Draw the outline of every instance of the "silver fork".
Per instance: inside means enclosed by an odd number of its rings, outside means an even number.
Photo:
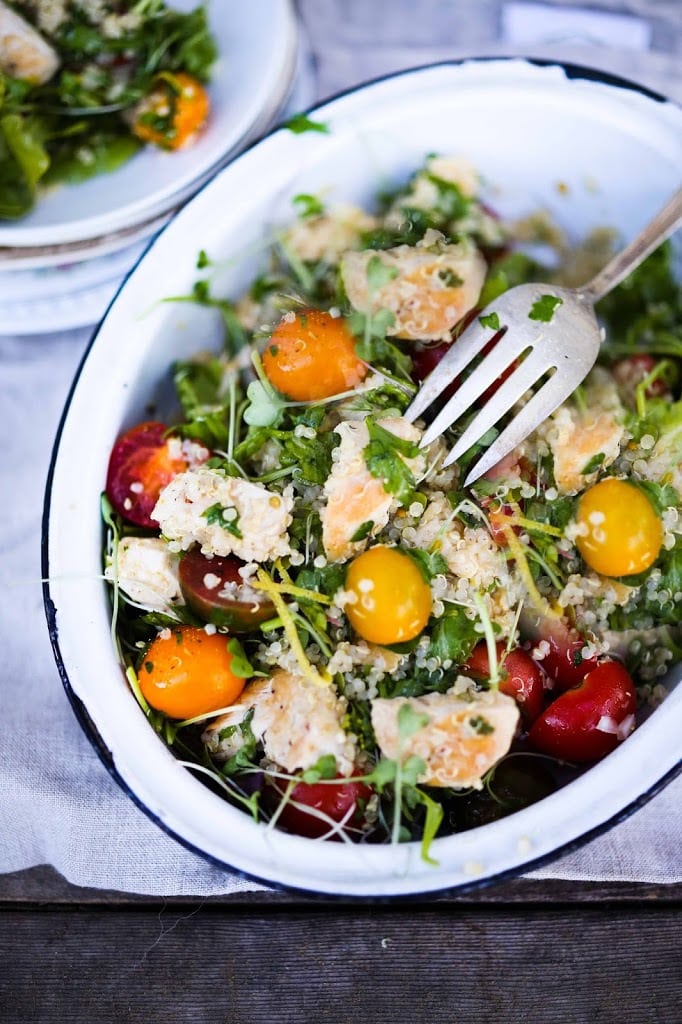
[[[649,224],[587,284],[577,289],[537,283],[516,286],[492,301],[454,343],[424,382],[404,415],[411,423],[421,416],[459,374],[477,357],[502,327],[506,330],[502,337],[440,411],[423,435],[421,447],[428,446],[460,417],[511,367],[515,367],[482,407],[442,463],[449,466],[471,448],[545,376],[552,374],[529,398],[468,473],[463,484],[470,485],[513,450],[575,390],[595,364],[602,338],[593,305],[626,277],[682,223],[682,189],[678,191]]]

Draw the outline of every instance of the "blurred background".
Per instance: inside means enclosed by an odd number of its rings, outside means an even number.
[[[437,61],[470,56],[520,55],[585,64],[628,78],[682,102],[682,2],[678,0],[562,0],[558,2],[527,2],[523,0],[297,0],[297,6],[315,53],[318,97],[325,97],[371,76],[377,77],[399,69]]]

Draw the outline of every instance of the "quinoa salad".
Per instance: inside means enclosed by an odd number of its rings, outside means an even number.
[[[112,447],[103,499],[105,573],[112,600],[112,633],[127,680],[151,726],[192,773],[261,824],[314,839],[376,843],[417,841],[428,861],[432,839],[482,825],[544,798],[614,750],[665,696],[665,674],[681,658],[682,496],[682,297],[672,269],[673,247],[667,242],[597,307],[605,336],[598,363],[573,396],[502,462],[465,489],[467,472],[505,423],[501,423],[452,466],[442,463],[476,409],[429,446],[421,445],[426,423],[404,415],[419,385],[482,309],[510,286],[529,281],[576,285],[588,280],[610,255],[615,235],[602,229],[573,247],[542,212],[514,222],[501,218],[486,198],[476,169],[462,156],[430,155],[410,177],[369,209],[328,203],[324,195],[294,196],[291,222],[274,230],[257,280],[235,301],[213,292],[211,253],[199,252],[193,294],[174,298],[213,308],[224,335],[214,350],[171,365],[179,415],[143,421],[121,435]],[[488,316],[492,350],[505,329]],[[487,401],[513,367],[503,367]]]
[[[209,29],[205,5],[184,13],[158,0],[0,0],[0,220],[16,220],[31,212],[43,189],[62,183],[77,184],[96,175],[116,170],[147,143],[172,152],[193,143],[210,117],[210,98],[206,87],[218,52]]]

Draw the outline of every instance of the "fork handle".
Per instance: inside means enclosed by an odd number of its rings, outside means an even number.
[[[650,223],[585,286],[578,289],[582,296],[594,302],[603,297],[642,263],[644,259],[682,223],[682,189],[680,189],[666,204]]]

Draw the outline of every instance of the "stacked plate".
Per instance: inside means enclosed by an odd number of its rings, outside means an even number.
[[[301,39],[291,0],[259,0],[258,4],[234,5],[221,15],[218,3],[209,4],[209,16],[220,56],[215,67],[210,88],[212,106],[210,123],[195,144],[186,150],[170,154],[149,146],[117,171],[74,186],[61,186],[42,196],[33,211],[18,222],[0,221],[0,333],[26,334],[46,332],[93,324],[102,316],[126,273],[132,268],[150,240],[177,209],[226,162],[288,112],[308,105],[313,99],[309,56]],[[196,6],[196,0],[174,0],[173,7],[190,9]]]

